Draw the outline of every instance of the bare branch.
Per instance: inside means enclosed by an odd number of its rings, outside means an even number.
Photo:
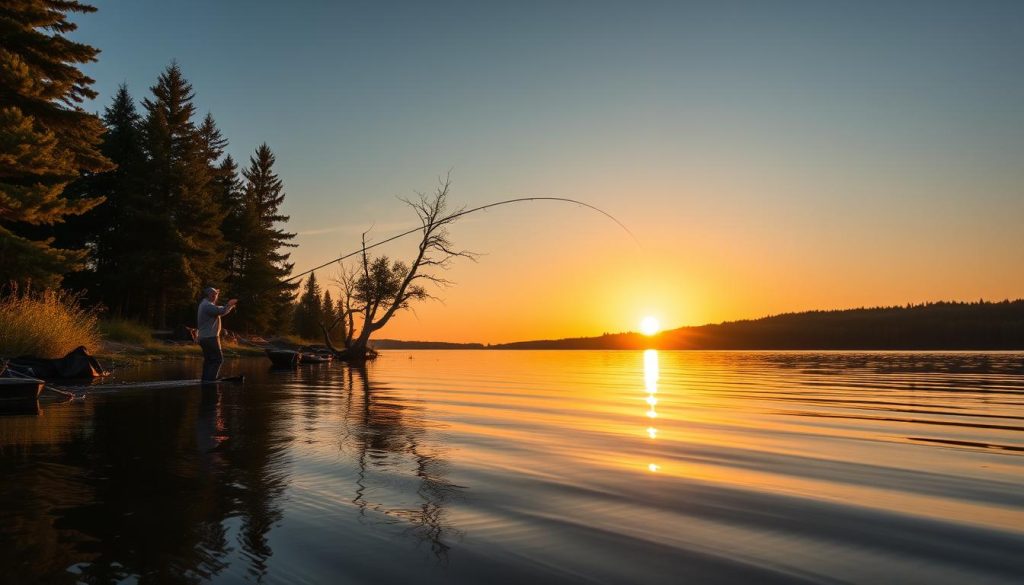
[[[411,308],[413,303],[429,300],[441,300],[429,292],[424,285],[439,288],[453,286],[453,282],[439,275],[437,271],[447,270],[456,258],[464,258],[475,261],[478,255],[468,250],[461,250],[454,246],[448,230],[465,208],[461,207],[453,211],[449,209],[448,198],[451,187],[450,171],[446,176],[439,178],[438,185],[430,195],[417,191],[414,197],[398,197],[415,212],[420,222],[421,239],[416,248],[416,255],[408,265],[384,256],[372,258],[366,251],[367,233],[363,233],[359,268],[344,266],[337,280],[342,291],[340,318],[345,325],[346,346],[354,350],[365,350],[371,334],[383,327],[398,311]],[[362,327],[357,336],[354,332],[354,316],[358,313],[361,317]]]

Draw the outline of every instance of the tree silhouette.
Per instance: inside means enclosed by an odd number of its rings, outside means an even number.
[[[408,264],[385,256],[371,257],[367,254],[366,233],[362,236],[362,250],[358,272],[343,265],[337,282],[341,285],[342,303],[347,308],[330,323],[320,323],[325,342],[339,358],[355,361],[364,360],[374,355],[368,346],[371,336],[384,327],[398,311],[410,308],[413,302],[433,298],[424,285],[448,286],[453,283],[437,275],[437,271],[447,269],[455,258],[475,259],[475,254],[465,250],[456,250],[449,237],[448,226],[456,220],[462,209],[449,211],[448,199],[451,183],[449,176],[441,180],[434,193],[430,195],[419,193],[417,200],[401,199],[415,211],[421,224],[421,237],[415,258]],[[343,349],[337,349],[329,332],[341,323],[346,323]]]

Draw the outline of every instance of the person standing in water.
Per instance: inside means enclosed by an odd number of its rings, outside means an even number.
[[[198,330],[197,335],[204,357],[202,376],[202,382],[213,382],[218,380],[220,367],[223,361],[223,354],[220,341],[221,325],[221,317],[231,312],[237,303],[237,299],[231,299],[223,306],[215,305],[220,291],[210,285],[203,290],[203,299],[198,306],[197,324]]]

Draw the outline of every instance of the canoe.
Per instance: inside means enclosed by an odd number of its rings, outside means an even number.
[[[301,354],[293,350],[267,349],[265,351],[272,363],[273,367],[284,368],[293,368],[297,366],[299,362]]]
[[[0,400],[7,401],[23,401],[28,402],[37,400],[44,387],[44,381],[32,378],[16,378],[0,377]]]

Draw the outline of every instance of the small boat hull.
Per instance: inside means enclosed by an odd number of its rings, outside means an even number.
[[[36,379],[8,378],[0,378],[0,401],[7,402],[36,402],[44,387],[44,381]]]
[[[322,355],[305,353],[301,353],[300,356],[299,361],[301,364],[324,363],[329,363],[334,359],[328,355]]]
[[[266,349],[267,356],[271,361],[274,368],[295,368],[299,363],[301,356],[299,352],[288,350]]]

